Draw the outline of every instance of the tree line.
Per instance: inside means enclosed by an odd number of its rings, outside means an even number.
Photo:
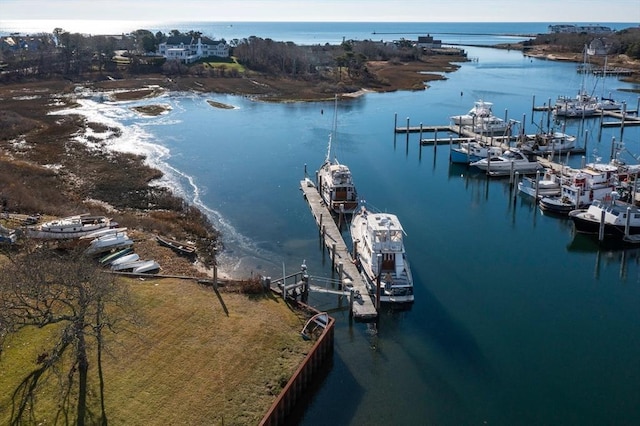
[[[626,55],[633,59],[640,59],[640,27],[634,27],[621,30],[609,35],[596,37],[592,34],[584,33],[562,33],[540,34],[535,38],[524,43],[525,46],[544,45],[552,45],[557,48],[561,48],[570,53],[582,53],[585,45],[589,45],[595,38],[601,38],[604,44],[607,48],[607,55]]]
[[[198,31],[181,32],[175,29],[166,34],[142,29],[119,36],[73,34],[56,27],[52,33],[29,37],[36,47],[22,48],[10,47],[3,42],[0,54],[3,80],[27,77],[47,78],[54,75],[79,76],[93,72],[99,73],[124,71],[135,74],[162,72],[169,75],[190,73],[218,77],[236,77],[239,73],[223,68],[206,72],[200,63],[186,65],[155,56],[159,45],[172,36],[190,36],[196,39],[203,34]],[[300,46],[290,42],[283,42],[253,36],[246,38],[229,40],[230,52],[238,63],[249,69],[269,74],[297,77],[318,76],[325,68],[336,67],[345,68],[349,77],[367,76],[366,64],[367,60],[388,60],[394,58],[399,60],[414,59],[419,56],[419,50],[410,43],[381,43],[370,41],[345,41],[339,45],[328,45]],[[121,57],[115,53],[121,51]]]

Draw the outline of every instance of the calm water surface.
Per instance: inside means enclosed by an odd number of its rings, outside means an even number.
[[[347,310],[336,310],[336,298],[312,294],[312,305],[331,311],[337,321],[334,365],[298,420],[302,425],[473,424],[591,425],[640,423],[640,278],[637,250],[600,250],[591,240],[574,237],[570,221],[542,215],[529,200],[514,195],[507,179],[490,180],[463,167],[449,165],[447,145],[419,148],[417,135],[393,135],[395,116],[402,123],[446,124],[450,115],[466,112],[478,98],[494,102],[494,112],[523,121],[528,134],[548,122],[541,112],[532,117],[531,107],[562,95],[574,95],[582,84],[574,65],[531,59],[514,52],[469,47],[469,57],[476,58],[425,91],[367,95],[338,105],[338,131],[333,145],[339,160],[351,167],[361,196],[369,205],[398,214],[407,233],[406,242],[415,280],[416,304],[408,311],[383,311],[377,325],[349,322]],[[181,93],[153,100],[114,104],[89,101],[85,106],[86,113],[126,125],[122,146],[143,151],[167,173],[167,178],[186,198],[204,208],[223,233],[227,249],[222,259],[226,269],[278,277],[284,266],[291,273],[305,260],[313,276],[331,276],[330,260],[321,250],[316,226],[298,188],[306,167],[312,175],[325,157],[333,112],[332,103],[266,104],[235,96]],[[596,120],[583,125],[569,123],[566,130],[588,141],[587,162],[599,156],[608,161],[612,138],[621,139],[632,153],[640,154],[640,128],[605,129],[600,136]],[[133,114],[128,107],[146,103],[170,104],[172,111],[162,117],[144,118]],[[635,109],[638,97],[628,84],[607,78],[606,89]],[[231,110],[211,108],[208,99],[236,106]],[[582,160],[577,155],[568,161],[576,166]]]

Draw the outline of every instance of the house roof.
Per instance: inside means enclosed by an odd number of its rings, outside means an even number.
[[[179,45],[181,44],[186,45],[196,44],[198,40],[193,37],[188,35],[184,35],[180,36],[171,36],[167,38],[166,45]],[[216,45],[222,43],[222,41],[215,41],[208,37],[203,36],[201,39],[202,44],[209,45]]]

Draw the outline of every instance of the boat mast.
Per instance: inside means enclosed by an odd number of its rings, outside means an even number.
[[[337,128],[337,93],[334,97],[334,113],[333,117],[332,130],[329,136],[329,139],[327,153],[326,157],[325,162],[330,162],[331,150],[332,139],[336,132]]]

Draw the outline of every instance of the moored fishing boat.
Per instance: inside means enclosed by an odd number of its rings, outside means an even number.
[[[603,237],[622,240],[626,237],[631,236],[640,235],[640,210],[637,206],[624,202],[616,200],[616,194],[614,193],[610,202],[596,200],[586,209],[580,209],[574,210],[569,213],[569,217],[573,221],[576,232],[599,235],[602,232]]]
[[[410,303],[414,301],[413,286],[413,280],[403,241],[404,231],[396,215],[385,213],[376,213],[368,211],[364,206],[354,215],[350,227],[355,259],[367,283],[370,294],[375,298],[379,296],[380,302],[399,303]]]
[[[559,195],[553,196],[546,196],[541,198],[539,202],[540,209],[544,212],[559,215],[567,215],[571,210],[586,208],[595,200],[603,200],[607,201],[611,197],[611,193],[616,190],[618,183],[618,167],[611,164],[591,163],[585,167],[577,170],[562,182]]]
[[[521,149],[529,151],[539,155],[550,154],[557,154],[564,153],[573,150],[577,147],[577,137],[561,132],[541,132],[531,135],[526,135],[521,142],[520,147]]]

